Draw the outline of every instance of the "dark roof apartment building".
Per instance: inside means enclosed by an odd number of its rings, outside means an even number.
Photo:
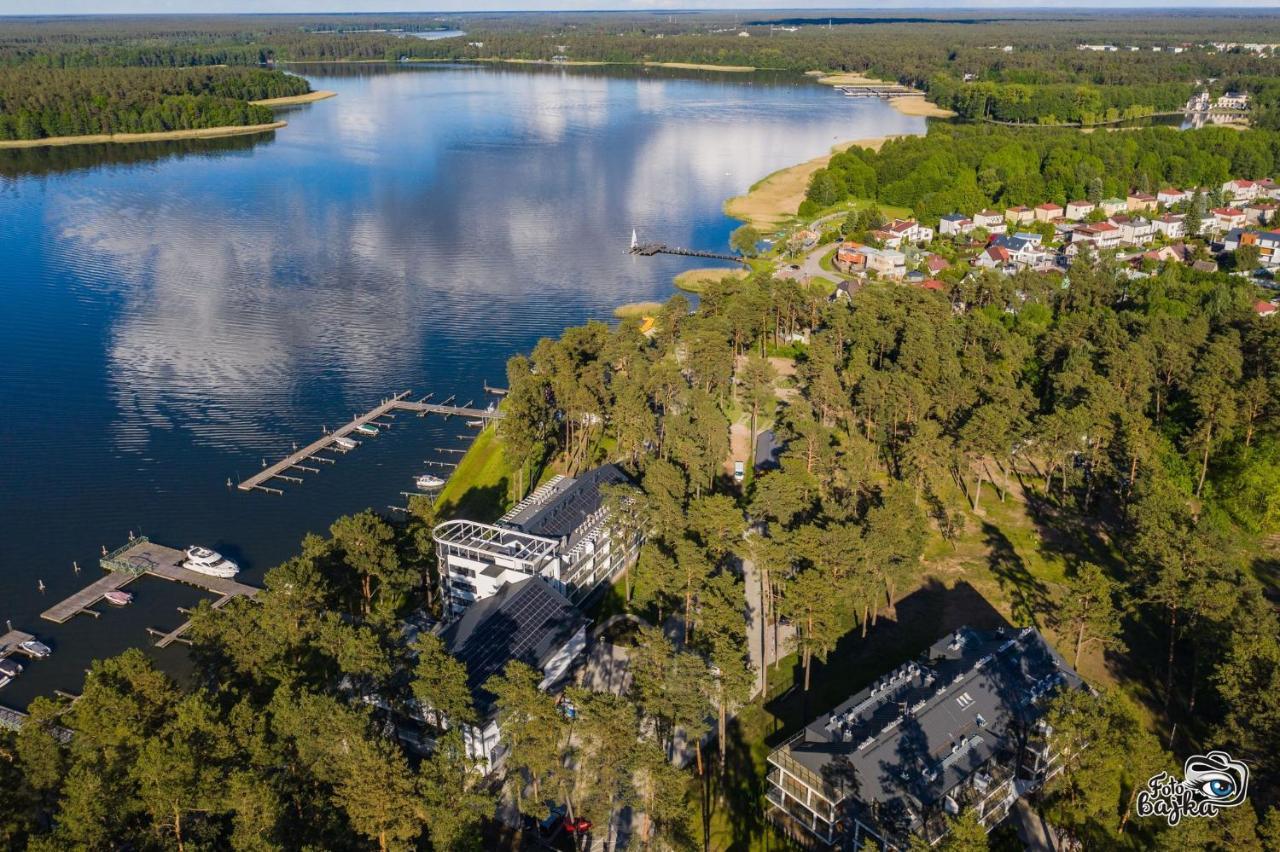
[[[870,837],[884,848],[901,848],[912,833],[933,840],[946,832],[946,817],[974,807],[989,828],[1001,821],[1014,801],[1042,784],[1056,769],[1041,720],[1050,696],[1058,689],[1082,687],[1081,679],[1033,628],[984,631],[962,628],[940,639],[920,658],[890,672],[817,719],[769,756],[767,793],[770,817],[799,839],[844,849],[861,850]]]

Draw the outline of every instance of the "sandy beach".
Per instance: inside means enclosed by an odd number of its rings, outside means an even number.
[[[273,98],[251,101],[254,105],[273,107],[309,103],[333,97],[338,93],[331,91],[314,91],[302,95]]]
[[[742,73],[752,72],[758,70],[753,66],[743,66],[669,62],[644,62],[644,66],[670,68],[675,69],[712,71]]]
[[[9,140],[0,141],[0,149],[11,149],[88,144],[145,142],[201,139],[262,133],[286,127],[287,121],[280,120],[268,124],[220,127],[148,133],[124,134],[103,134],[51,137],[39,139]]]
[[[926,100],[925,93],[921,93],[895,96],[888,99],[889,104],[903,114],[912,116],[938,118],[946,118],[955,117],[955,113]],[[817,72],[807,72],[811,76],[816,76],[819,83],[834,86],[862,87],[895,86],[900,84],[893,81],[881,80],[854,73],[821,74]]]
[[[829,153],[775,172],[753,185],[745,195],[730,198],[723,206],[727,215],[749,223],[767,233],[795,214],[804,198],[812,175],[827,164],[833,155],[854,146],[878,150],[891,136],[854,140],[837,144]]]

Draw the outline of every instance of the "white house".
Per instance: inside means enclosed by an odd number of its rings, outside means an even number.
[[[1120,241],[1125,244],[1134,245],[1145,245],[1153,239],[1155,232],[1155,227],[1151,221],[1141,216],[1118,215],[1111,218],[1109,222],[1120,229]]]
[[[984,229],[989,233],[994,234],[1004,234],[1007,228],[1003,213],[991,210],[984,210],[974,214],[972,219],[976,227]]]
[[[1233,228],[1243,228],[1246,223],[1246,216],[1243,210],[1232,207],[1225,208],[1215,208],[1211,211],[1212,229],[1218,232],[1224,232]]]
[[[1159,204],[1167,206],[1190,200],[1192,194],[1183,190],[1172,187],[1167,187],[1159,190],[1156,194],[1156,198]]]
[[[1257,198],[1259,188],[1257,184],[1251,180],[1238,179],[1225,182],[1222,186],[1223,196],[1233,201],[1251,201]]]
[[[1035,211],[1031,208],[1021,205],[1016,205],[1005,210],[1004,214],[1006,221],[1013,225],[1030,224],[1035,221]]]
[[[972,220],[960,214],[949,214],[941,217],[938,232],[943,235],[962,235],[970,233],[975,226]]]
[[[1127,200],[1114,197],[1101,200],[1097,205],[1103,212],[1108,217],[1116,215],[1130,209]]]
[[[1064,215],[1068,219],[1075,221],[1079,221],[1084,219],[1097,208],[1095,204],[1085,200],[1070,201],[1066,206]]]
[[[1020,234],[1012,236],[1001,236],[992,241],[992,247],[1002,249],[1005,255],[1005,262],[1019,268],[1041,268],[1049,264],[1049,253],[1042,247],[1040,235],[1029,235]]]
[[[888,247],[897,249],[903,242],[924,244],[933,240],[934,232],[932,228],[920,224],[914,220],[902,220],[896,219],[876,231],[873,234]]]
[[[1108,222],[1100,222],[1078,227],[1072,234],[1071,244],[1087,244],[1092,246],[1097,250],[1109,249],[1119,247],[1121,240],[1121,233],[1120,228]]]
[[[1180,239],[1186,235],[1185,222],[1185,215],[1166,213],[1151,220],[1154,231],[1169,239]]]

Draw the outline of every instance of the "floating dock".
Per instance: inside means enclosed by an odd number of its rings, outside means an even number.
[[[144,537],[138,537],[99,560],[108,574],[43,612],[41,617],[58,624],[64,623],[79,614],[89,611],[109,591],[121,589],[142,575],[147,574],[166,580],[184,583],[216,594],[225,599],[240,596],[253,597],[259,589],[230,579],[209,576],[181,567],[187,556],[183,551],[155,543]],[[3,646],[4,638],[0,638],[0,656],[4,655]],[[215,605],[225,605],[223,599]]]
[[[15,653],[25,653],[18,647],[21,643],[32,640],[36,638],[33,634],[18,630],[11,630],[0,636],[0,660]]]
[[[281,489],[268,484],[271,480],[299,482],[301,478],[287,474],[290,469],[297,470],[306,460],[332,461],[316,454],[327,449],[338,449],[335,445],[336,439],[348,437],[361,426],[392,415],[397,410],[410,411],[421,415],[437,414],[489,421],[502,417],[497,408],[479,408],[425,402],[433,395],[414,401],[409,399],[411,391],[405,391],[391,397],[372,409],[304,447],[295,451],[277,463],[265,467],[259,472],[239,483],[237,487],[243,491],[260,490],[279,494],[283,493]]]

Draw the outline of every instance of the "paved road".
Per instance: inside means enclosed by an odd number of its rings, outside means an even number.
[[[773,662],[779,658],[779,650],[784,654],[789,650],[795,628],[785,625],[767,625],[763,620],[761,578],[750,559],[742,559],[747,610],[747,627],[750,661],[758,676],[754,694],[759,694],[764,686],[764,675],[763,666]]]

